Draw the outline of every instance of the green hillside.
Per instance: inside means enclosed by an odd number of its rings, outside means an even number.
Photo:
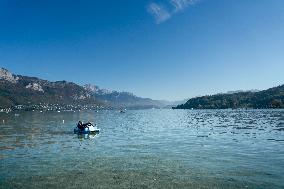
[[[215,95],[198,97],[190,99],[184,104],[179,105],[172,108],[177,109],[216,109],[239,108],[258,108],[262,109],[267,108],[284,108],[284,85],[280,86],[261,91],[257,92],[242,92],[231,94],[219,94]]]

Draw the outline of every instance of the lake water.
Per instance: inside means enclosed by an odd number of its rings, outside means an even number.
[[[13,113],[0,113],[0,159],[1,163],[0,172],[0,188],[119,188],[222,188],[226,189],[235,188],[267,188],[271,189],[284,188],[284,110],[134,110],[123,113],[105,110],[97,112],[93,111],[79,112],[51,112],[47,113],[33,112],[20,112],[18,116]],[[75,135],[73,130],[78,120],[95,122],[102,131],[96,135]]]

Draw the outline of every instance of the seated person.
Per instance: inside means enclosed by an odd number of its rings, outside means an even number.
[[[79,121],[77,125],[77,127],[81,130],[83,130],[87,127],[92,125],[93,124],[89,122],[84,124],[80,121]]]
[[[77,126],[80,130],[84,130],[85,126],[86,127],[80,120],[77,125]]]

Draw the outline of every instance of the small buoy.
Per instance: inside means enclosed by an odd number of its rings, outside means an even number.
[[[61,121],[64,123],[64,120]]]
[[[5,123],[5,120],[3,120],[3,123]]]

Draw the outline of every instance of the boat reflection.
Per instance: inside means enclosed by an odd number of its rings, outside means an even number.
[[[99,133],[91,133],[87,134],[77,133],[78,140],[79,139],[92,139],[97,138]]]

